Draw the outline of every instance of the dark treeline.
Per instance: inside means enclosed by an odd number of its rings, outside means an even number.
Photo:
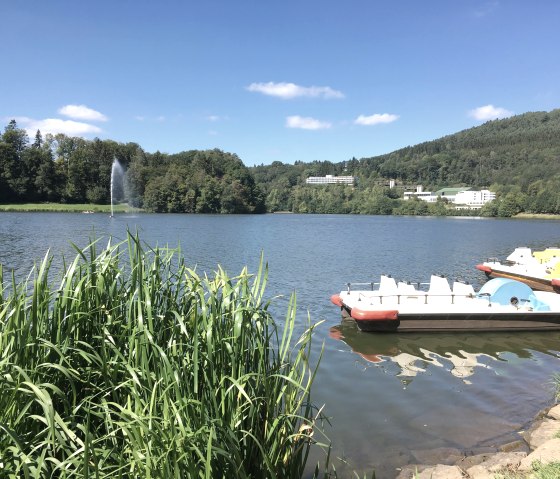
[[[560,214],[560,109],[549,112],[534,112],[494,121],[458,133],[375,157],[349,160],[341,163],[321,162],[286,164],[280,162],[247,168],[236,155],[218,150],[187,151],[176,154],[147,153],[136,143],[124,144],[109,140],[87,140],[60,134],[43,138],[38,131],[32,143],[12,119],[0,138],[0,203],[31,202],[106,203],[110,201],[110,180],[112,161],[117,158],[125,170],[126,199],[131,205],[157,212],[220,213],[253,213],[287,211],[299,213],[407,214],[426,215],[469,214],[492,216],[511,216],[521,212]],[[432,192],[444,187],[487,188],[497,193],[497,200],[484,206],[482,210],[457,212],[444,201],[428,204],[422,201],[402,201],[403,191],[420,184]],[[355,186],[323,185],[306,185],[305,180],[310,176],[329,175],[353,175],[357,180]],[[388,188],[391,179],[396,181],[396,188]]]
[[[121,190],[120,199],[125,199],[132,205],[156,212],[215,213],[261,213],[265,211],[264,197],[255,183],[252,175],[237,156],[217,150],[189,151],[173,155],[158,153],[147,153],[136,143],[124,144],[109,140],[95,139],[91,141],[59,134],[42,136],[38,130],[33,143],[29,141],[27,133],[12,120],[6,127],[0,139],[0,203],[44,202],[109,204],[110,200],[110,181],[113,161],[117,159],[125,171],[124,180],[125,188]]]
[[[498,199],[475,213],[491,216],[511,216],[521,212],[560,214],[560,109],[549,112],[528,113],[501,120],[497,120],[436,140],[405,148],[386,155],[360,159],[353,158],[343,163],[322,162],[287,164],[276,162],[251,168],[256,181],[266,194],[266,203],[269,211],[280,211],[332,213],[397,214],[458,214],[455,210],[447,209],[445,203],[428,204],[418,201],[400,201],[404,188],[410,189],[421,183],[426,190],[435,191],[443,187],[471,187],[475,189],[487,188],[497,193]],[[305,186],[307,176],[322,176],[327,174],[356,176],[357,187],[327,186]],[[389,179],[397,180],[397,189],[388,189]]]

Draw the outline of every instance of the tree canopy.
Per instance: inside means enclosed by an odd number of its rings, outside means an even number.
[[[388,154],[336,163],[325,161],[285,163],[279,162],[247,168],[236,154],[217,150],[191,150],[173,154],[145,152],[138,144],[96,139],[90,140],[62,135],[43,135],[37,130],[32,144],[25,130],[19,128],[15,120],[10,121],[0,138],[0,203],[29,202],[106,203],[110,201],[110,180],[112,163],[116,158],[126,171],[126,200],[133,205],[155,212],[219,213],[255,213],[282,211],[305,213],[402,214],[480,214],[492,216],[511,216],[520,212],[560,214],[560,109],[548,112],[534,112],[494,121],[435,140],[404,148]],[[420,184],[432,191],[445,187],[487,188],[497,193],[497,199],[480,211],[459,213],[444,202],[429,204],[419,201],[402,201],[403,191]],[[332,185],[306,185],[308,176],[351,175],[357,179],[354,186]]]
[[[6,203],[31,202],[93,203],[106,204],[110,202],[110,191],[112,164],[117,159],[126,172],[124,179],[125,184],[118,199],[125,199],[132,204],[154,212],[219,213],[261,213],[265,211],[264,197],[250,172],[236,155],[218,150],[188,151],[173,155],[158,152],[151,154],[146,152],[136,143],[121,144],[111,140],[95,139],[91,141],[61,134],[48,136],[44,139],[38,130],[33,144],[29,144],[28,134],[12,120],[0,137],[0,201]]]
[[[404,148],[385,155],[360,159],[352,158],[341,163],[321,162],[286,164],[279,162],[252,168],[255,179],[265,193],[268,211],[286,210],[291,211],[384,214],[458,214],[453,210],[446,209],[444,204],[427,204],[399,201],[405,189],[409,190],[420,184],[427,190],[435,191],[443,187],[469,187],[475,189],[487,188],[497,193],[498,199],[478,213],[494,216],[510,216],[519,212],[560,214],[560,198],[558,194],[560,183],[560,109],[547,112],[534,112],[494,121],[435,140]],[[327,174],[353,176],[358,180],[355,188],[332,185],[325,186],[305,185],[308,176],[322,176]],[[395,180],[396,188],[388,189],[390,180]]]

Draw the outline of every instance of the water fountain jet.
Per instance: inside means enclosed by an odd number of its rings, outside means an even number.
[[[110,190],[111,212],[110,217],[113,218],[114,216],[114,190],[117,185],[116,180],[120,179],[120,184],[122,188],[122,180],[124,173],[124,171],[119,161],[115,158],[112,165],[110,184]]]

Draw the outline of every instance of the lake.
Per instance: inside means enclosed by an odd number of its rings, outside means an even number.
[[[261,251],[269,266],[268,297],[275,297],[273,311],[277,321],[282,322],[291,292],[297,292],[298,316],[297,334],[304,330],[308,313],[313,323],[321,321],[314,339],[314,354],[325,348],[311,398],[316,405],[324,405],[331,424],[325,430],[332,441],[337,470],[344,478],[354,469],[360,473],[376,469],[378,479],[395,477],[397,467],[407,464],[436,461],[451,448],[470,454],[515,440],[517,432],[554,399],[551,377],[559,370],[560,333],[444,334],[375,335],[358,332],[352,322],[341,323],[340,312],[328,299],[348,281],[377,281],[381,273],[389,273],[399,279],[426,280],[432,272],[466,280],[478,287],[485,278],[474,266],[488,257],[506,257],[517,245],[538,249],[560,245],[560,224],[554,221],[504,219],[271,214],[258,216],[162,215],[119,215],[55,213],[0,213],[0,263],[21,278],[50,250],[55,257],[75,255],[71,242],[83,247],[94,237],[125,239],[127,230],[139,233],[142,240],[152,246],[179,246],[188,263],[200,272],[213,272],[219,263],[232,275],[247,265],[252,272],[257,270]]]

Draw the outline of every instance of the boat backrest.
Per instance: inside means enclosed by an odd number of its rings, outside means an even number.
[[[441,276],[437,275],[432,275],[430,279],[430,286],[429,284],[428,294],[439,295],[451,295],[452,292],[448,281],[446,277]]]
[[[518,264],[525,265],[529,265],[540,264],[539,260],[533,256],[531,248],[525,247],[517,247],[507,258],[507,260]]]
[[[398,294],[404,295],[411,294],[417,294],[418,292],[413,284],[412,284],[408,282],[400,281],[398,284]]]
[[[452,293],[451,288],[448,281],[445,277],[437,275],[432,275],[431,277],[426,299],[427,304],[435,304],[433,303],[442,304],[440,303],[448,304],[452,304]]]
[[[452,291],[453,289],[453,294],[456,295],[465,297],[470,295],[474,295],[475,293],[474,287],[470,284],[465,283],[461,281],[454,281]]]
[[[394,295],[398,294],[398,287],[396,281],[393,277],[386,275],[381,275],[379,286],[379,294],[384,295]]]

